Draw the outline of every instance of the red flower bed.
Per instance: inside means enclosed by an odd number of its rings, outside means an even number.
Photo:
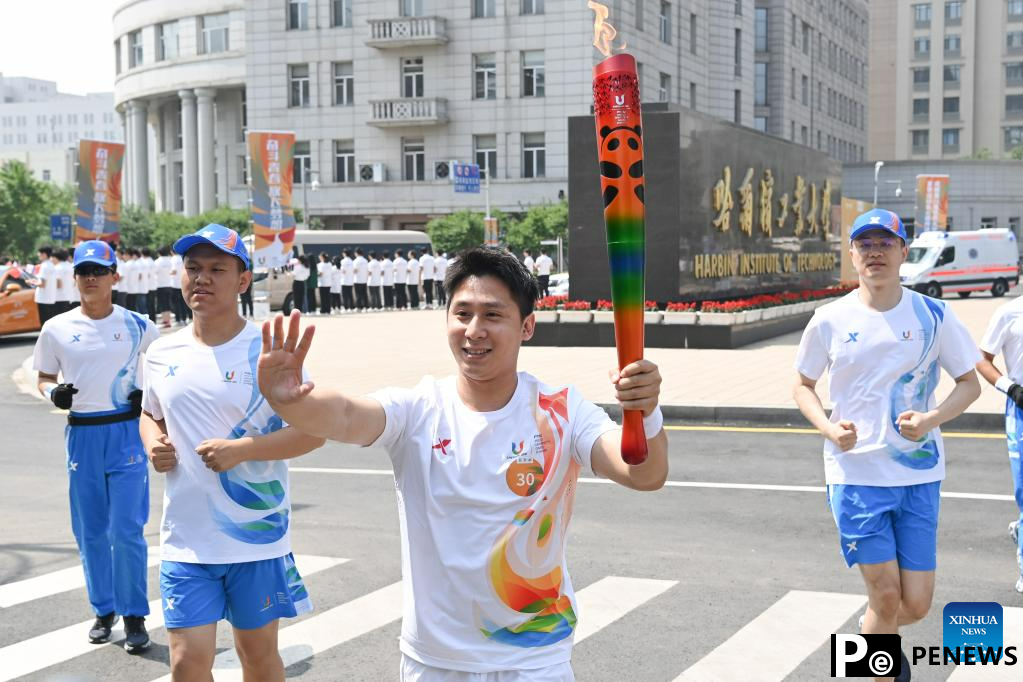
[[[653,312],[659,311],[658,305],[656,301],[644,301],[644,311]]]
[[[776,294],[761,294],[745,298],[741,298],[724,301],[714,300],[688,303],[672,302],[668,303],[666,310],[672,312],[699,310],[705,312],[736,312],[780,306],[843,296],[857,287],[837,286],[832,288],[804,290],[797,292],[783,292]]]
[[[613,311],[613,302],[609,300],[600,299],[602,300],[598,300],[596,309],[599,311]]]
[[[697,308],[697,302],[668,302],[666,309],[667,312],[694,312]]]
[[[559,304],[567,300],[567,295],[560,295],[558,296],[549,296],[543,297],[535,303],[534,309],[538,311],[552,311],[557,309]]]
[[[591,309],[591,305],[589,301],[568,301],[566,300],[563,305],[563,309],[567,311],[587,311]]]

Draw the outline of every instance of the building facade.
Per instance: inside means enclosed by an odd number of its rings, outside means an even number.
[[[815,149],[847,162],[864,160],[867,150],[867,125],[868,91],[867,83],[869,6],[866,0],[755,0],[755,128]]]
[[[464,208],[483,209],[483,197],[452,192],[450,161],[478,163],[490,182],[490,205],[505,211],[522,211],[534,204],[559,200],[567,191],[567,120],[590,112],[592,67],[601,58],[593,47],[593,13],[582,0],[399,0],[385,5],[367,0],[129,0],[115,11],[116,104],[124,119],[128,148],[126,199],[133,204],[152,185],[160,209],[196,214],[223,203],[244,208],[248,199],[245,130],[285,130],[296,132],[294,203],[331,228],[420,228],[432,217]],[[610,20],[618,30],[615,47],[625,44],[638,61],[643,100],[671,102],[745,126],[754,126],[754,0],[610,0]],[[146,160],[154,158],[156,177],[148,177]],[[155,144],[148,144],[146,126],[155,131]]]
[[[1023,148],[1023,0],[892,0],[872,7],[871,26],[872,55],[879,58],[871,63],[871,80],[877,87],[871,94],[871,159],[955,159],[967,157],[1009,158],[1015,149]]]
[[[11,78],[0,75],[0,161],[17,160],[27,165],[37,179],[61,184],[73,182],[75,155],[79,139],[94,139],[121,142],[123,131],[114,108],[113,93],[92,93],[82,96],[58,92],[55,82],[29,78]]]

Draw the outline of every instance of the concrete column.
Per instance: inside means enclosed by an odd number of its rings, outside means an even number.
[[[384,216],[380,215],[372,215],[367,217],[370,222],[369,230],[382,230],[386,229],[385,224],[385,220]]]
[[[131,122],[133,103],[129,101],[124,104],[120,115],[125,146],[125,152],[122,163],[122,176],[121,181],[123,205],[134,205],[132,188],[133,178],[132,164],[133,146],[132,140],[133,132]]]
[[[177,109],[176,102],[163,106],[162,113],[164,120],[164,131],[166,139],[163,143],[163,148],[167,150],[164,155],[166,172],[166,182],[164,190],[164,210],[173,212],[177,210],[177,203],[178,199],[177,192],[175,166],[175,156],[174,143],[180,121],[176,119]]]
[[[200,88],[195,90],[195,94],[197,102],[197,125],[199,208],[200,214],[216,207],[215,167],[214,118],[213,104],[216,91],[208,88]]]
[[[148,152],[147,117],[147,106],[145,102],[135,100],[132,112],[132,163],[133,183],[132,194],[134,203],[145,211],[149,211]]]
[[[195,216],[199,214],[198,151],[196,129],[196,102],[194,93],[190,90],[182,90],[177,93],[181,99],[182,107],[182,117],[183,187],[184,211],[185,216]]]

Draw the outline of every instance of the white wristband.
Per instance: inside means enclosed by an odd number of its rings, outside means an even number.
[[[658,404],[650,415],[643,418],[643,425],[646,438],[649,439],[659,434],[663,427],[663,414]]]
[[[1007,394],[1009,390],[1014,383],[1009,377],[1003,375],[997,380],[995,384],[995,388],[1002,392]]]

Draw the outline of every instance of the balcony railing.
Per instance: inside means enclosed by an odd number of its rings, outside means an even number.
[[[398,98],[394,99],[371,101],[371,118],[368,124],[380,127],[395,127],[413,125],[435,125],[447,122],[446,107],[446,100],[441,98]]]
[[[920,82],[914,81],[913,86],[913,91],[928,91],[930,88],[930,81]]]
[[[448,43],[445,18],[430,16],[428,17],[403,17],[391,19],[370,19],[370,38],[366,40],[366,44],[378,48],[397,48],[415,45],[434,45]]]

